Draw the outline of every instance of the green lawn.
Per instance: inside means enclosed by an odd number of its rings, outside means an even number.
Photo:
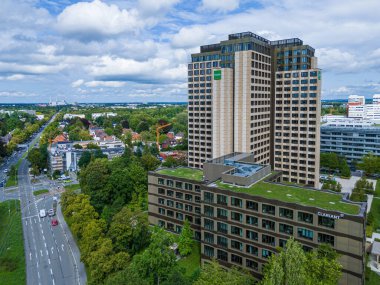
[[[366,269],[370,271],[369,275],[369,279],[365,281],[365,284],[368,285],[379,285],[380,283],[380,275],[379,275],[372,271],[368,268]]]
[[[342,195],[329,193],[321,191],[308,189],[304,188],[287,186],[264,182],[259,182],[249,187],[238,187],[231,184],[227,184],[217,180],[216,184],[221,189],[225,189],[237,192],[242,192],[270,199],[300,204],[307,206],[312,206],[327,210],[337,211],[348,214],[357,215],[360,209],[358,205],[347,203],[342,201]]]
[[[169,169],[171,168],[162,169],[155,172],[166,175],[174,176],[175,177],[189,179],[197,181],[202,181],[203,179],[203,171],[198,169],[189,168],[183,167],[178,168]]]
[[[200,255],[201,251],[199,242],[194,242],[193,248],[191,253],[189,256],[185,257],[178,261],[178,265],[186,269],[186,271],[185,275],[189,277],[191,277],[200,267]]]
[[[11,200],[1,203],[0,204],[0,284],[15,285],[25,284],[26,282],[25,260],[23,238],[23,234],[19,201]]]
[[[49,193],[49,190],[47,189],[40,189],[42,190],[38,190],[33,192],[34,196],[41,195],[42,194]]]
[[[70,185],[66,185],[63,187],[67,190],[76,190],[80,189],[80,184],[72,184]]]

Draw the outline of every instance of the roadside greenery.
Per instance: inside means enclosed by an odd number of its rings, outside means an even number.
[[[355,186],[353,190],[352,189],[352,194],[350,195],[350,199],[353,201],[359,202],[363,202],[367,201],[367,195],[365,194],[374,194],[374,188],[373,183],[368,181],[365,177],[363,177],[355,183]]]
[[[49,190],[47,189],[42,189],[40,190],[35,191],[34,190],[33,195],[36,196],[43,194],[49,193]]]
[[[372,233],[375,231],[380,233],[380,179],[378,179],[376,184],[376,188],[372,202],[370,211],[368,214],[367,219],[366,236],[368,237],[372,237]]]
[[[20,207],[20,202],[15,200],[11,200],[0,203],[0,284],[14,285],[25,284],[26,280],[25,260],[22,225]]]
[[[47,148],[47,144],[43,144],[38,147],[40,148],[33,148],[28,152],[27,159],[30,162],[31,166],[31,174],[36,175],[38,175],[42,173],[44,169],[48,169],[48,158],[49,156]]]
[[[362,162],[361,162],[357,164],[357,168],[362,170],[364,171],[366,175],[380,174],[380,156],[375,156],[374,154],[370,153],[363,157]]]
[[[322,189],[326,190],[330,190],[336,192],[341,192],[342,188],[342,185],[338,182],[334,180],[329,179],[325,181],[324,180],[322,187]]]

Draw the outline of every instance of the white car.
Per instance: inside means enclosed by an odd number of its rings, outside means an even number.
[[[46,217],[46,213],[45,209],[41,209],[39,213],[40,218],[42,218]]]

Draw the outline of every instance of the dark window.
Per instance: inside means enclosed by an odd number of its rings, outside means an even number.
[[[212,230],[213,232],[214,228],[214,221],[209,219],[206,219],[205,217],[204,222],[204,227],[209,230]]]
[[[283,248],[285,247],[287,241],[283,239],[279,239],[279,246]]]
[[[242,265],[242,257],[232,254],[231,255],[231,262],[236,263]]]
[[[318,233],[318,242],[321,243],[327,243],[333,246],[334,246],[334,240],[335,240],[334,236],[329,235],[320,233]]]
[[[204,232],[204,238],[205,242],[210,243],[212,243],[213,245],[214,241],[214,234],[208,233],[209,232]]]
[[[285,233],[291,235],[293,234],[293,226],[288,225],[280,223],[279,226],[279,230],[281,233]]]
[[[221,236],[217,236],[217,244],[222,247],[226,247],[227,249],[228,245],[228,239],[225,237]]]
[[[258,263],[252,260],[248,259],[246,259],[246,267],[249,268],[250,268],[257,271],[258,269]]]
[[[270,245],[275,246],[275,238],[271,236],[263,234],[262,237],[262,242]]]
[[[262,257],[265,258],[269,258],[273,253],[270,251],[266,249],[262,249]]]
[[[172,187],[173,187],[173,183],[174,185],[173,180],[167,180],[166,183],[167,186]]]
[[[214,195],[213,193],[208,192],[204,192],[204,202],[209,203],[213,203]]]
[[[231,212],[231,219],[235,221],[242,222],[243,220],[243,215],[239,213],[235,212]]]
[[[258,248],[251,245],[248,245],[247,243],[246,248],[246,252],[251,254],[254,255],[258,256]]]
[[[243,249],[243,244],[240,242],[235,240],[231,240],[231,248],[242,251]]]
[[[331,218],[326,217],[318,216],[318,224],[321,226],[332,228],[336,227],[335,226],[335,220]]]
[[[217,217],[223,219],[227,219],[228,217],[228,211],[224,209],[217,208]]]
[[[227,205],[227,196],[223,195],[219,195],[218,193],[217,198],[217,204],[223,205]]]
[[[247,239],[258,241],[258,233],[253,231],[247,230],[246,231],[246,238],[249,238]]]
[[[219,260],[227,262],[228,260],[228,253],[222,250],[217,250],[217,259],[219,259]]]
[[[158,178],[158,184],[160,185],[164,185],[164,179],[160,178]]]
[[[176,181],[176,188],[182,188],[182,182]]]
[[[158,188],[158,193],[161,194],[165,195],[165,189],[161,188]]]
[[[275,222],[269,220],[263,219],[262,220],[262,227],[269,230],[275,230]]]
[[[214,257],[214,248],[207,245],[204,245],[204,254],[209,257]]]
[[[228,232],[228,225],[224,223],[218,222],[217,225],[217,231],[223,233],[227,234]]]
[[[250,225],[258,226],[258,218],[256,217],[247,215],[246,218],[246,223]]]
[[[246,201],[246,208],[249,209],[256,211],[258,211],[258,203],[251,201]]]
[[[214,215],[214,208],[210,206],[206,205],[204,207],[204,214],[209,217],[213,217]]]
[[[268,214],[275,215],[275,206],[264,204],[262,204],[262,212]]]
[[[312,224],[313,222],[313,214],[302,212],[298,212],[298,220],[304,222]]]
[[[242,228],[234,226],[231,226],[231,234],[232,234],[236,235],[241,236],[243,235],[243,231]]]
[[[241,209],[242,205],[242,200],[234,197],[231,197],[231,205],[236,207],[240,207]]]
[[[293,219],[293,210],[288,209],[284,208],[279,208],[279,213],[280,217],[288,218],[289,219]]]

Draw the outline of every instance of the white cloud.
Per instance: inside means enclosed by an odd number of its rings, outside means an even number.
[[[84,80],[83,79],[79,79],[71,83],[71,86],[74,88],[76,88],[80,86],[84,83]]]
[[[137,61],[132,59],[114,58],[108,56],[104,56],[96,63],[89,68],[91,75],[103,81],[131,81],[153,83],[160,81],[164,82],[179,81],[184,81],[186,78],[187,68],[185,64],[178,65],[174,65],[168,59],[162,58],[151,58],[146,61]]]
[[[179,32],[173,36],[172,41],[172,43],[173,47],[180,48],[189,48],[201,45],[211,43],[208,41],[212,42],[215,38],[208,30],[207,28],[195,26],[193,27],[187,27],[181,28]]]
[[[237,9],[239,6],[239,0],[203,0],[202,3],[201,9],[209,10],[214,11],[219,11],[223,12],[230,11]]]
[[[138,12],[134,9],[127,10],[125,9],[121,9],[117,6],[112,4],[108,5],[100,0],[95,0],[92,2],[80,2],[67,7],[63,11],[57,18],[57,24],[58,30],[65,34],[87,40],[98,39],[105,36],[117,35],[126,32],[134,32],[141,29],[144,24],[138,17]]]
[[[25,78],[25,75],[21,74],[12,74],[14,75],[6,76],[0,76],[0,80],[6,80],[10,81],[21,80]]]
[[[5,62],[0,62],[0,73],[2,72],[20,74],[47,74],[56,73],[62,71],[66,66],[66,64],[51,65],[35,64],[36,65],[28,64],[11,63]]]
[[[316,55],[319,60],[319,65],[322,69],[326,69],[327,71],[331,70],[341,72],[350,72],[355,71],[360,68],[363,64],[363,62],[360,62],[358,57],[353,54],[352,53],[335,48],[329,49],[331,48],[321,48],[316,50]]]
[[[90,81],[85,83],[85,86],[90,87],[100,87],[98,86],[105,87],[122,87],[126,85],[126,82],[114,81]]]
[[[147,15],[152,15],[163,14],[170,10],[174,5],[179,3],[181,1],[179,0],[139,0],[139,10],[142,14]]]

